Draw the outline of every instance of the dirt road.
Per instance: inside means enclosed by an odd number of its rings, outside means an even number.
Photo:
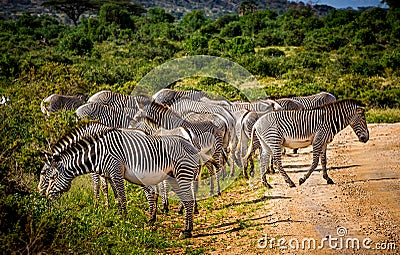
[[[258,185],[250,185],[243,180],[239,180],[219,197],[211,198],[200,202],[200,215],[196,216],[194,228],[194,238],[189,241],[186,247],[171,251],[171,253],[242,254],[400,254],[400,123],[395,124],[369,124],[370,140],[366,144],[360,143],[351,128],[347,128],[337,135],[327,150],[329,175],[335,182],[334,186],[326,184],[319,167],[303,185],[295,188],[288,188],[279,174],[272,175],[270,182],[274,188],[267,189]],[[311,148],[299,150],[298,156],[289,154],[284,157],[283,165],[292,179],[297,183],[299,178],[304,175],[311,162]],[[253,179],[252,183],[255,184],[257,179]]]

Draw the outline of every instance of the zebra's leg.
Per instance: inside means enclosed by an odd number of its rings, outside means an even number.
[[[210,190],[209,195],[212,196],[214,195],[214,181],[215,173],[214,169],[212,165],[208,160],[205,164],[205,166],[207,169],[209,173],[210,183]]]
[[[250,172],[249,170],[250,177],[252,177],[253,178],[255,173],[254,170],[254,159],[255,155],[254,154],[256,153],[252,152],[249,163],[250,163]]]
[[[90,174],[91,176],[93,185],[94,193],[94,204],[95,208],[97,208],[99,203],[100,195],[99,196],[100,184],[99,175],[96,173],[92,173]]]
[[[280,147],[276,148],[272,151],[273,157],[272,155],[273,162],[278,169],[278,170],[283,177],[285,181],[285,182],[289,184],[289,187],[294,187],[296,186],[284,170],[282,164],[281,160],[282,152]]]
[[[323,177],[327,182],[327,184],[334,184],[334,182],[328,175],[326,166],[327,162],[326,151],[326,145],[325,145],[321,154],[321,161]]]
[[[162,205],[162,209],[161,211],[166,214],[168,214],[169,209],[168,194],[168,184],[166,180],[164,180],[161,184],[160,182],[161,192]]]
[[[199,186],[199,183],[196,179],[194,182],[193,180],[192,186],[193,194],[194,204],[193,213],[195,214],[199,214],[198,206],[197,201],[197,194]]]
[[[127,213],[126,206],[126,199],[124,183],[124,179],[122,174],[123,166],[119,166],[121,167],[117,167],[118,171],[109,171],[110,178],[115,188],[116,193],[117,195],[116,197],[120,213],[124,215],[128,214]],[[118,163],[113,164],[117,166]],[[112,165],[113,161],[110,165]]]
[[[142,186],[142,190],[143,189],[147,200],[149,204],[149,216],[148,220],[150,224],[154,223],[156,221],[156,217],[157,203],[156,203],[158,196],[156,192],[155,191],[154,187],[150,186]]]
[[[314,170],[315,170],[318,165],[320,156],[323,149],[320,145],[313,145],[313,160],[311,165],[308,171],[303,177],[299,179],[299,183],[300,185],[304,183],[310,176]]]
[[[106,177],[102,176],[100,176],[101,187],[102,193],[103,191],[105,206],[107,210],[109,208],[109,204],[108,189],[108,185]]]
[[[192,237],[193,223],[193,214],[194,200],[192,194],[192,188],[191,190],[192,182],[190,181],[177,180],[174,178],[169,178],[169,181],[171,185],[172,189],[177,195],[180,199],[184,207],[185,211],[185,226],[184,230],[180,233],[180,238],[188,238]]]
[[[108,183],[109,182],[114,194],[115,202],[118,206],[119,208],[119,205],[118,192],[114,183],[112,179],[108,177],[105,177],[108,179]]]
[[[260,157],[259,170],[260,168],[260,177],[261,175],[263,185],[269,188],[272,188],[268,183],[266,180],[266,172],[264,171],[266,167],[266,164],[268,164],[269,156],[268,151],[264,149],[263,149],[261,154]]]

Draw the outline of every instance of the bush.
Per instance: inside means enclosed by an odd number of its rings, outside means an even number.
[[[81,56],[86,55],[90,55],[94,47],[92,40],[88,38],[85,34],[79,31],[75,32],[73,32],[65,34],[61,39],[59,44],[58,46],[58,50],[62,52],[67,51],[74,55],[78,55]]]

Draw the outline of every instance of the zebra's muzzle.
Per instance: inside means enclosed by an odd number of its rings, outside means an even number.
[[[365,143],[369,140],[369,137],[364,135],[362,135],[359,137],[359,141]]]

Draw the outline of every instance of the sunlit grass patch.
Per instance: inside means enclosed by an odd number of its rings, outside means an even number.
[[[371,109],[366,112],[367,122],[370,123],[395,123],[400,122],[400,109],[397,109],[387,108],[385,109]]]

